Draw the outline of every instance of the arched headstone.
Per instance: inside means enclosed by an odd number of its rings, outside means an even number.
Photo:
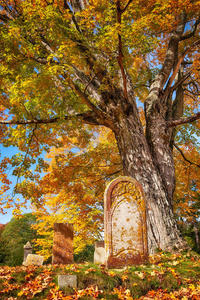
[[[148,257],[147,234],[146,224],[145,203],[144,195],[142,187],[139,182],[129,177],[124,176],[116,179],[109,184],[105,192],[104,201],[104,220],[105,240],[106,262],[106,266],[110,268],[123,267],[128,265],[139,264],[147,261]]]

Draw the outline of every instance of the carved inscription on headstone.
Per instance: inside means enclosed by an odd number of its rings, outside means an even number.
[[[145,203],[143,190],[139,182],[129,177],[119,177],[109,184],[105,192],[104,201],[105,201],[104,210],[105,247],[106,253],[106,266],[110,268],[122,267],[134,264],[139,264],[145,262],[148,258],[147,236],[145,208]]]
[[[52,263],[55,264],[69,264],[73,263],[73,226],[72,224],[64,223],[54,223],[54,233],[53,246],[53,250]]]

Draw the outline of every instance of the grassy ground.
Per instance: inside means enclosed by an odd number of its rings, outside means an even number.
[[[109,270],[94,264],[76,264],[64,266],[58,265],[47,265],[40,267],[26,267],[22,266],[18,267],[0,267],[0,299],[7,299],[11,300],[16,299],[62,299],[67,300],[78,299],[82,300],[87,299],[100,299],[104,300],[119,299],[131,300],[136,299],[146,300],[151,299],[157,300],[161,299],[165,300],[172,299],[185,300],[189,299],[196,300],[200,300],[200,257],[194,254],[190,253],[173,254],[167,253],[160,253],[151,257],[149,263],[145,265],[134,266],[119,270]],[[73,274],[77,275],[78,281],[78,287],[75,289],[68,287],[60,291],[57,286],[57,274]]]

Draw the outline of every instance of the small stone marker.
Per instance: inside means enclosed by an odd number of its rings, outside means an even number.
[[[105,235],[106,267],[111,268],[119,268],[130,265],[143,263],[148,260],[147,231],[146,226],[145,203],[143,190],[139,182],[129,177],[124,176],[116,179],[109,184],[105,192],[104,201],[104,225]]]
[[[52,264],[69,264],[73,263],[73,225],[68,223],[54,223],[54,230],[53,249]]]
[[[58,275],[58,284],[59,288],[63,288],[68,286],[70,287],[77,288],[77,276],[75,275]]]
[[[25,244],[27,245],[24,245],[24,254],[23,263],[21,264],[25,265],[26,259],[28,255],[28,254],[32,254],[32,247],[29,241]]]
[[[104,241],[97,241],[99,242],[95,242],[94,260],[94,263],[103,264],[105,264],[105,254]]]
[[[25,262],[25,266],[29,266],[32,265],[37,266],[41,266],[43,265],[44,257],[40,255],[32,254],[28,254],[28,255]]]

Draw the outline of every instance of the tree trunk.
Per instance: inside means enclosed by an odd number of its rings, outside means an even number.
[[[148,138],[146,138],[140,121],[138,112],[136,111],[128,115],[121,114],[116,124],[115,135],[122,160],[123,165],[124,175],[133,177],[140,182],[144,189],[146,204],[148,239],[149,254],[155,253],[156,248],[160,248],[165,251],[169,251],[176,247],[180,249],[186,248],[186,244],[181,235],[174,217],[172,205],[172,200],[174,185],[174,168],[171,148],[170,150],[165,142],[164,145],[161,140],[156,150],[159,156],[155,157],[155,148],[153,152],[150,146],[148,144]],[[154,140],[157,133],[157,140],[160,140],[160,131],[158,127],[154,132]],[[133,110],[137,110],[136,106],[133,105]],[[159,145],[162,146],[162,152],[159,148]],[[168,190],[166,187],[166,182],[168,182]],[[166,178],[162,178],[166,173]],[[168,167],[168,171],[166,172],[167,167]]]
[[[196,243],[197,248],[198,252],[200,249],[199,234],[197,223],[195,216],[193,219],[194,230]]]

